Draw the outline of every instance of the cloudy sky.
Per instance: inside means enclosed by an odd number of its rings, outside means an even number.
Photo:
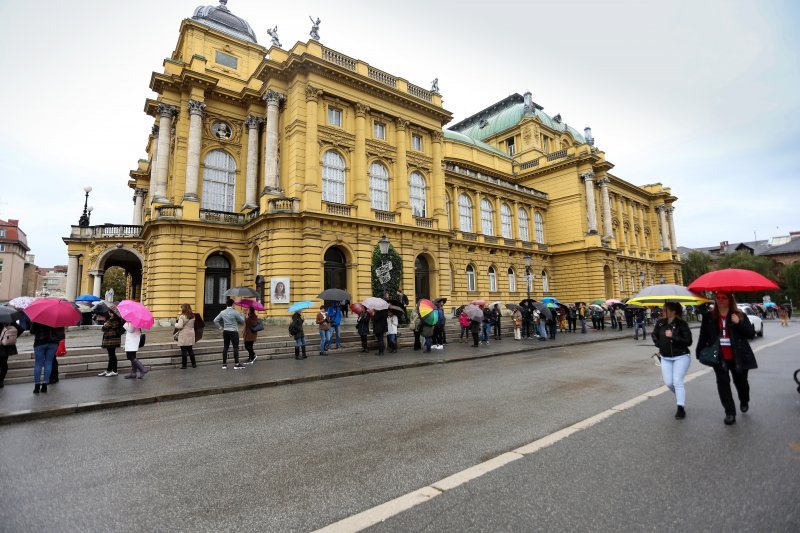
[[[515,92],[532,91],[535,101],[579,130],[590,124],[598,145],[615,165],[614,174],[635,184],[662,182],[679,198],[675,213],[678,244],[689,246],[762,239],[800,229],[798,198],[800,183],[800,56],[798,1],[664,0],[440,1],[377,2],[356,0],[273,2],[258,0],[230,0],[227,7],[250,23],[262,44],[269,42],[265,29],[277,25],[284,48],[308,39],[309,15],[322,18],[321,41],[326,45],[426,88],[437,76],[446,107],[459,120]],[[181,20],[191,16],[198,0],[138,0],[130,3],[101,0],[43,0],[27,2],[0,0],[0,68],[5,75],[0,90],[5,126],[0,129],[1,180],[0,219],[18,218],[41,267],[66,263],[66,248],[61,239],[78,220],[83,206],[83,187],[91,184],[92,223],[131,223],[132,202],[127,173],[142,156],[153,119],[142,112],[151,74],[174,49]]]

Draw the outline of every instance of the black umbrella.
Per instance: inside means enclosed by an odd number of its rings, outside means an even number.
[[[15,309],[15,308],[3,305],[4,306],[0,306],[0,323],[9,324],[15,322],[20,315],[20,312]]]
[[[447,302],[447,298],[438,298],[433,300],[433,303],[436,304],[440,303],[444,304]]]
[[[527,304],[532,304],[536,303],[536,300],[532,299],[525,299],[519,302],[520,307],[521,306],[523,306]]]
[[[317,298],[328,301],[336,301],[338,302],[347,300],[348,301],[352,300],[351,294],[344,290],[336,288],[329,288],[320,293]]]
[[[228,290],[223,294],[227,297],[254,298],[258,298],[259,294],[251,288],[243,286],[238,287],[234,287]]]
[[[516,304],[514,304],[508,303],[510,304],[506,304],[506,308],[513,311],[520,309],[520,306]]]
[[[467,306],[463,305],[455,309],[454,314],[455,317],[459,317],[462,313],[464,309]]]
[[[533,304],[534,308],[538,310],[547,320],[552,320],[553,317],[551,309],[547,307],[547,305],[541,302],[534,302]]]

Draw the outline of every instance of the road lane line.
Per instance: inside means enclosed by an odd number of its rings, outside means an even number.
[[[661,386],[553,433],[501,455],[468,468],[422,488],[319,529],[314,533],[340,533],[361,531],[431,499],[510,463],[548,447],[576,433],[587,429],[616,414],[622,412],[668,391],[665,386]],[[758,352],[784,342],[800,335],[797,333],[756,348],[753,352]],[[707,374],[713,370],[709,367],[704,368],[686,376],[685,382]]]

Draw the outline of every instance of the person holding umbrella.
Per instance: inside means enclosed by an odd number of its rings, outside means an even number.
[[[701,350],[718,342],[721,356],[721,362],[711,368],[715,371],[718,394],[725,412],[724,424],[733,425],[736,421],[736,409],[730,385],[732,378],[740,403],[740,409],[743,414],[749,411],[750,389],[748,381],[748,372],[759,367],[748,341],[755,338],[755,329],[748,319],[746,314],[739,310],[732,293],[718,290],[714,308],[703,316],[696,352],[698,359]]]
[[[397,343],[398,321],[397,311],[391,308],[388,312],[387,325],[387,342],[390,353],[397,353]]]
[[[116,349],[121,347],[121,338],[124,331],[123,322],[116,309],[111,306],[107,306],[102,325],[102,330],[103,334],[101,343],[101,347],[106,349],[108,354],[108,363],[106,371],[99,373],[98,376],[103,377],[110,377],[118,375],[118,370],[116,353]]]
[[[249,356],[248,360],[244,364],[252,364],[256,361],[257,357],[254,350],[254,344],[258,336],[258,331],[263,330],[263,325],[257,315],[254,307],[250,307],[246,318],[242,333],[243,333],[244,346]]]
[[[294,337],[295,343],[295,359],[298,360],[307,358],[306,351],[306,341],[303,328],[304,319],[298,310],[293,314],[289,328],[289,333]],[[300,351],[302,348],[302,357]]]
[[[316,316],[316,323],[319,329],[320,345],[319,355],[322,356],[329,355],[325,352],[329,348],[331,336],[330,325],[330,319],[324,304],[320,306],[318,314]]]
[[[685,419],[685,403],[686,395],[684,383],[684,379],[691,363],[691,356],[692,334],[688,324],[682,318],[682,307],[680,303],[674,302],[666,302],[664,306],[666,313],[666,318],[656,321],[651,337],[659,352],[663,379],[665,386],[675,394],[677,406],[676,419]]]
[[[34,301],[24,311],[31,321],[30,331],[34,338],[34,352],[35,356],[34,375],[34,393],[47,392],[47,385],[51,381],[55,356],[59,343],[65,339],[65,326],[76,324],[80,318],[80,314],[74,304],[57,298],[45,298]],[[44,369],[44,380],[42,380],[42,373]]]
[[[187,356],[190,360],[193,368],[197,367],[192,345],[196,342],[195,333],[195,316],[190,304],[185,303],[181,305],[181,313],[175,326],[177,338],[177,344],[181,351],[181,369],[187,369]]]
[[[388,307],[387,309],[375,310],[372,318],[373,332],[376,338],[378,346],[378,353],[375,355],[383,356],[385,348],[384,340],[384,336],[387,332],[388,326],[387,320],[388,316]]]
[[[370,318],[366,308],[361,305],[359,315],[357,319],[356,330],[360,337],[362,348],[362,353],[368,352],[368,347],[367,340],[369,333],[369,324]]]

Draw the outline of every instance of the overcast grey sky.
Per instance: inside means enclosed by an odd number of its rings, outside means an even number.
[[[678,244],[688,246],[710,246],[722,240],[746,241],[800,230],[797,195],[800,190],[800,101],[800,41],[796,27],[800,21],[800,3],[788,1],[695,0],[541,1],[409,1],[403,2],[230,0],[227,7],[250,23],[262,45],[270,42],[265,28],[277,25],[284,48],[308,39],[309,15],[321,18],[321,43],[427,88],[437,76],[446,108],[459,120],[515,92],[532,91],[535,101],[579,130],[591,124],[597,145],[616,166],[612,173],[636,185],[663,182],[679,197],[675,213]],[[142,157],[153,119],[142,112],[152,71],[162,71],[162,60],[173,52],[181,20],[192,16],[197,0],[143,0],[123,2],[100,0],[0,1],[0,69],[5,75],[0,91],[5,127],[0,128],[1,179],[0,219],[18,218],[41,267],[66,263],[66,248],[61,240],[81,215],[84,186],[91,185],[92,223],[131,223],[132,191],[126,187],[129,172]]]

